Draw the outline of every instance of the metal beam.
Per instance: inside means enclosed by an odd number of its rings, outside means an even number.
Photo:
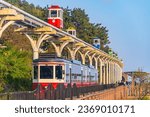
[[[17,14],[16,10],[8,8],[4,8],[0,10],[0,16],[13,16],[17,15]]]
[[[16,21],[20,20],[23,21],[24,20],[24,16],[22,15],[17,15],[13,16],[6,16],[4,19],[7,21]]]

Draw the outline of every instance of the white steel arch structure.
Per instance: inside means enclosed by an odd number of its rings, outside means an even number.
[[[0,8],[1,6],[0,13],[0,37],[1,37],[3,33],[10,25],[14,24],[20,27],[14,31],[16,31],[26,35],[30,42],[33,50],[33,59],[38,59],[39,57],[40,46],[41,44],[44,40],[49,40],[50,42],[53,46],[58,57],[62,57],[62,51],[66,46],[71,56],[71,58],[73,61],[76,57],[77,51],[81,56],[82,60],[82,64],[85,64],[85,60],[87,55],[89,59],[89,65],[92,65],[93,61],[95,62],[95,68],[99,70],[99,83],[102,84],[109,84],[113,83],[120,82],[122,78],[122,74],[123,62],[120,60],[98,49],[93,46],[74,36],[70,35],[70,34],[59,29],[35,17],[16,7],[2,0],[0,0]],[[68,44],[73,43],[74,47],[75,48],[69,48]],[[58,41],[59,41],[59,45],[55,43],[54,38]],[[32,37],[32,35],[36,35],[36,39]],[[28,28],[29,26],[33,28]]]

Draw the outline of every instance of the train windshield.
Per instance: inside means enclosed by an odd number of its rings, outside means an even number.
[[[40,66],[40,79],[53,79],[53,66]]]
[[[55,67],[56,71],[55,69],[56,73],[56,78],[58,79],[62,79],[62,66],[57,66]]]
[[[51,10],[51,17],[57,17],[57,10]]]

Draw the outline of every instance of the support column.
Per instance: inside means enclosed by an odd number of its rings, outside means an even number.
[[[111,65],[109,61],[109,84],[111,84]]]
[[[112,70],[112,63],[110,63],[110,83],[112,84],[113,83]]]
[[[26,36],[29,40],[31,44],[33,51],[33,60],[40,58],[39,57],[39,49],[42,42],[44,40],[50,36],[41,34],[39,38],[36,40],[35,40],[30,36],[26,33],[25,34]]]
[[[56,53],[58,57],[61,57],[62,52],[65,46],[67,46],[69,43],[75,41],[73,39],[68,37],[68,39],[67,41],[67,37],[63,37],[65,38],[61,38],[60,41],[65,40],[62,44],[59,45],[59,46],[55,44],[55,43],[51,41],[51,43],[55,49]],[[74,56],[73,54],[73,56],[71,55],[71,57],[75,57]],[[69,53],[71,54],[72,54],[73,53]],[[73,59],[75,58],[72,58]]]
[[[122,79],[122,69],[119,65],[119,72],[120,82]]]
[[[95,67],[98,71],[98,59],[95,58],[94,61],[95,59]]]
[[[115,82],[114,79],[114,63],[112,63],[112,82],[114,83]]]
[[[121,82],[120,71],[119,65],[117,63],[116,67],[117,65],[117,81],[120,82]]]
[[[115,64],[115,69],[116,67],[115,72],[116,82],[118,82],[118,73],[117,75],[118,71],[117,73],[118,68],[116,62]]]
[[[75,59],[77,52],[80,48],[85,46],[85,45],[79,42],[73,45],[75,45],[75,46],[73,50],[71,50],[68,46],[67,49],[69,50],[71,57],[72,60],[76,60]],[[81,53],[80,52],[80,54],[81,54]]]
[[[116,73],[116,64],[114,62],[114,78],[115,84],[117,82]]]
[[[40,58],[39,57],[39,51],[38,50],[34,50],[33,53],[33,60]]]
[[[99,58],[100,66],[99,65],[100,69],[99,78],[100,76],[99,80],[100,78],[100,84],[103,84],[102,80],[103,81],[102,77],[103,79],[102,75],[103,77],[102,68],[102,62]]]
[[[90,66],[92,66],[92,58],[89,54],[88,57],[89,55]]]
[[[106,84],[108,84],[109,77],[108,73],[109,75],[108,70],[108,62],[106,62]]]
[[[102,71],[102,83],[105,84],[105,64],[103,62]]]
[[[116,83],[115,71],[116,67],[115,69],[115,62],[113,65],[113,73],[114,83]]]

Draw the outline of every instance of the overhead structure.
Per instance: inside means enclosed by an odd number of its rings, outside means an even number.
[[[62,58],[62,55],[64,48],[68,48],[67,49],[71,56],[71,60],[75,60],[77,57],[78,53],[81,57],[82,64],[86,64],[87,60],[89,61],[89,65],[95,67],[99,72],[99,83],[102,84],[109,84],[113,83],[120,82],[122,78],[122,74],[123,62],[117,58],[114,57],[87,43],[73,35],[72,35],[67,32],[63,31],[58,28],[62,28],[64,26],[61,24],[59,25],[60,27],[55,26],[41,20],[35,17],[16,7],[2,0],[0,0],[0,8],[1,6],[0,13],[0,36],[1,38],[2,34],[6,28],[13,24],[18,26],[18,29],[14,30],[16,31],[26,35],[26,37],[30,40],[33,51],[33,59],[37,59],[39,58],[40,46],[41,45],[43,41],[48,40],[54,48],[57,56]],[[53,12],[57,13],[57,17],[63,18],[62,17],[62,12],[60,8],[54,9],[56,8],[50,8],[50,17],[55,17]],[[53,22],[54,19],[49,19]],[[56,41],[60,43],[55,43]],[[34,37],[32,36],[35,35]]]

